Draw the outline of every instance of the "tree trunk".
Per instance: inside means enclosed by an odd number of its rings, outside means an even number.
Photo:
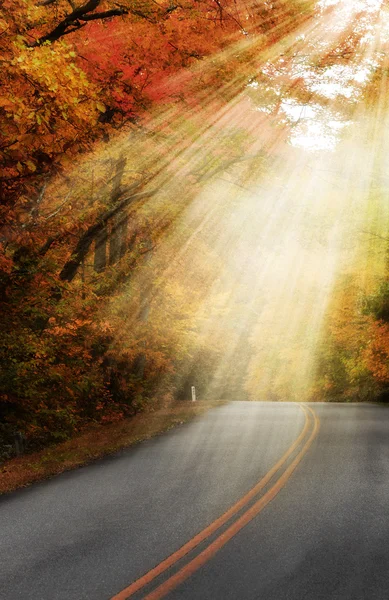
[[[128,215],[124,215],[122,218],[120,226],[120,258],[122,258],[125,254],[127,250],[127,242],[128,224],[129,220]]]
[[[120,256],[121,246],[121,226],[120,228],[121,218],[118,214],[112,221],[112,225],[110,234],[109,239],[109,265],[112,265],[119,261]]]
[[[106,226],[97,235],[95,240],[94,263],[94,270],[98,273],[102,272],[106,268],[107,262],[107,240],[108,236]]]

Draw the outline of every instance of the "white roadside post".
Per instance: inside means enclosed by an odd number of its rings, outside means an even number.
[[[195,402],[196,400],[196,393],[195,386],[191,386],[191,392],[192,398],[192,402]]]

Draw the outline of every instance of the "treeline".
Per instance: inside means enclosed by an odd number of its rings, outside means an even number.
[[[2,132],[0,151],[0,308],[0,444],[8,449],[17,431],[25,437],[31,449],[67,438],[92,421],[112,422],[146,407],[188,396],[188,386],[194,381],[202,394],[214,373],[222,341],[211,344],[198,332],[206,309],[200,299],[216,278],[218,259],[209,262],[210,250],[198,242],[195,261],[180,257],[180,248],[191,233],[182,226],[172,238],[171,232],[201,186],[223,167],[239,161],[250,141],[238,130],[210,141],[201,155],[196,144],[207,129],[207,121],[246,84],[257,52],[291,31],[309,16],[303,0],[243,3],[226,0],[139,2],[48,0],[39,2],[2,0],[0,4],[0,38],[1,70],[0,125]]]
[[[318,348],[313,383],[310,393],[312,399],[347,402],[370,401],[389,402],[389,218],[387,198],[388,190],[387,160],[388,144],[386,129],[388,122],[388,82],[387,75],[388,61],[386,53],[382,52],[382,62],[376,65],[361,99],[361,109],[357,114],[354,135],[344,143],[347,157],[352,150],[353,173],[344,191],[351,199],[347,216],[347,235],[343,243],[343,267],[336,282],[323,326],[320,344]]]

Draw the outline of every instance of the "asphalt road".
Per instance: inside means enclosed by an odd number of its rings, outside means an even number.
[[[167,558],[236,503],[266,475],[289,448],[290,456],[256,494],[241,504],[235,514],[166,571],[130,597],[134,599],[163,597],[170,585],[169,600],[260,600],[322,600],[389,600],[389,408],[357,404],[310,404],[318,418],[295,404],[234,402],[216,409],[186,425],[109,458],[0,498],[0,598],[6,600],[108,600]]]

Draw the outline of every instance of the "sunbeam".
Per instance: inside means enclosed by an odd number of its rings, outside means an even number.
[[[285,400],[313,398],[316,362],[324,321],[337,279],[355,263],[364,262],[363,277],[373,279],[373,288],[382,271],[384,258],[378,260],[374,235],[385,236],[388,222],[385,202],[371,199],[370,191],[384,142],[380,122],[386,119],[385,82],[367,116],[365,107],[368,89],[382,65],[388,33],[387,12],[382,2],[319,1],[315,19],[302,24],[298,32],[283,36],[265,48],[260,35],[251,34],[193,69],[186,86],[192,90],[186,105],[169,102],[146,121],[145,130],[120,137],[76,167],[72,180],[72,219],[94,210],[94,203],[85,206],[85,183],[93,172],[94,198],[109,182],[111,165],[121,156],[125,162],[120,184],[124,189],[142,183],[142,193],[131,201],[137,210],[130,214],[129,229],[134,237],[147,230],[141,243],[145,254],[126,284],[128,265],[123,268],[120,288],[102,309],[96,323],[109,323],[111,354],[137,362],[139,375],[149,368],[162,383],[173,374],[163,351],[175,354],[174,375],[182,388],[191,379],[200,386],[203,396]],[[237,70],[209,92],[196,86],[196,77],[207,81],[233,61]],[[205,380],[200,382],[195,366],[209,362]],[[173,77],[167,87],[173,88],[186,74]],[[356,232],[369,228],[366,240]],[[89,274],[92,259],[86,259],[86,270]],[[57,192],[53,185],[50,206]]]
[[[259,14],[254,4],[247,7],[217,49],[149,85],[149,100],[140,116],[109,132],[89,153],[62,156],[56,177],[46,177],[35,203],[27,200],[24,191],[13,209],[17,228],[7,221],[3,228],[6,270],[10,254],[23,264],[25,252],[31,252],[38,267],[27,285],[29,318],[33,320],[34,338],[22,352],[29,354],[16,378],[40,388],[39,369],[48,367],[60,395],[95,397],[93,414],[110,421],[153,405],[172,406],[178,399],[189,400],[194,385],[198,399],[218,399],[296,401],[330,399],[382,393],[385,386],[388,330],[376,319],[386,301],[388,220],[386,164],[387,83],[388,9],[382,0],[321,0],[315,4],[295,0]],[[62,413],[51,396],[41,405],[74,428],[73,414]],[[120,44],[121,29],[106,28],[105,36],[114,49]],[[89,28],[82,60],[94,62],[87,45],[93,44],[94,27]],[[63,359],[46,360],[60,340],[64,342]],[[96,104],[103,124],[108,107]],[[32,55],[32,49],[20,57],[22,66]],[[247,26],[241,23],[248,10]]]

